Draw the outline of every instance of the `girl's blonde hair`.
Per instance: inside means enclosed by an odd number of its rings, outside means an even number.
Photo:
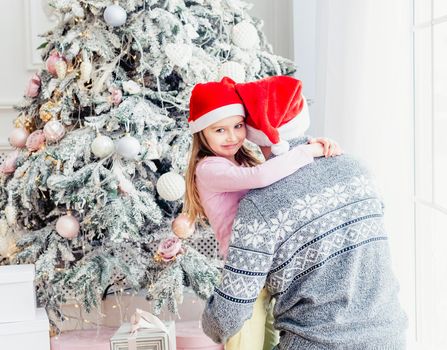
[[[208,156],[216,156],[209,146],[209,145],[202,131],[193,134],[193,139],[190,154],[189,162],[185,177],[186,183],[186,190],[183,209],[183,213],[187,214],[191,221],[195,222],[196,220],[204,225],[207,218],[201,203],[195,179],[195,175],[197,164],[204,158]],[[257,158],[253,152],[243,145],[237,152],[235,155],[235,160],[242,166],[246,166],[250,167],[255,166],[262,162]]]

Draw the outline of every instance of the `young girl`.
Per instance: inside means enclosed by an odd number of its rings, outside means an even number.
[[[219,253],[225,258],[229,245],[233,223],[241,198],[251,189],[265,187],[288,176],[302,167],[312,162],[315,157],[336,155],[340,153],[337,145],[323,138],[313,140],[311,144],[298,146],[283,154],[261,163],[252,152],[243,145],[246,136],[245,113],[243,103],[236,91],[234,82],[226,77],[222,81],[195,85],[191,95],[189,124],[193,135],[193,140],[186,180],[187,185],[184,211],[191,220],[208,221],[214,232],[219,245]],[[264,341],[264,328],[266,313],[263,307],[266,294],[255,304],[252,321],[245,323],[244,328],[227,342],[226,349],[262,349]]]

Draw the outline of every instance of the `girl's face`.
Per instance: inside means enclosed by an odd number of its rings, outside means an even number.
[[[242,116],[232,116],[219,121],[209,126],[202,131],[212,151],[218,156],[226,158],[230,160],[234,160],[234,156],[241,147],[246,137],[246,129],[244,119]]]

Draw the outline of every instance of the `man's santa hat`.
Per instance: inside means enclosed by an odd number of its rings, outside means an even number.
[[[190,114],[188,120],[190,128],[192,133],[196,133],[217,122],[228,117],[239,115],[245,117],[245,112],[243,103],[240,97],[235,90],[235,81],[225,76],[220,82],[198,83],[193,89],[191,93],[190,104]]]
[[[244,83],[236,84],[236,90],[244,104],[246,111],[247,139],[260,146],[271,146],[272,153],[277,155],[289,151],[289,145],[287,141],[303,135],[310,125],[308,109],[305,99],[302,95],[302,85],[301,81],[291,77],[285,76],[274,76],[248,83]]]

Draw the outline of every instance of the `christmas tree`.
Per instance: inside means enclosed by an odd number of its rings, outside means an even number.
[[[261,30],[262,22],[252,18],[247,12],[252,6],[240,0],[119,0],[51,0],[50,4],[61,19],[57,26],[43,35],[44,41],[40,48],[44,66],[29,82],[10,136],[10,143],[16,149],[1,166],[0,215],[0,264],[35,263],[38,301],[49,311],[52,320],[63,319],[60,306],[68,300],[76,300],[88,310],[97,305],[109,289],[145,289],[157,312],[166,304],[174,313],[185,286],[191,286],[200,297],[207,297],[218,280],[219,272],[215,262],[196,251],[191,243],[203,237],[203,230],[196,230],[180,215],[185,184],[183,179],[191,137],[186,123],[190,90],[196,83],[219,80],[227,75],[238,82],[249,81],[270,75],[290,74],[294,71],[291,61],[274,55]],[[177,217],[176,228],[174,234],[170,224]]]

